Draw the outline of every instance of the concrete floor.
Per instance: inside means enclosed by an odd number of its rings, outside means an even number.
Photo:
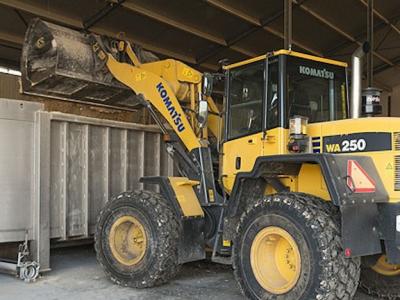
[[[151,289],[139,290],[119,287],[109,282],[96,262],[95,255],[92,248],[76,248],[53,250],[52,260],[51,262],[53,270],[33,283],[28,284],[8,275],[0,275],[0,300],[27,299],[64,299],[68,300],[91,299],[113,299],[136,300],[169,299],[173,300],[184,299],[201,299],[236,300],[243,299],[237,287],[230,267],[203,262],[193,263],[185,265],[177,278],[167,285]],[[354,300],[375,300],[359,292]]]

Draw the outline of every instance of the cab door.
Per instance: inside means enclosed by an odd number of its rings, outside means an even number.
[[[284,123],[283,104],[281,100],[283,98],[282,89],[284,89],[285,81],[285,76],[279,76],[280,74],[284,74],[284,72],[280,70],[279,59],[285,58],[277,56],[268,59],[266,72],[267,76],[266,93],[265,104],[266,114],[264,132],[264,140],[263,155],[267,156],[287,153],[286,152],[286,148],[288,136]]]
[[[265,122],[265,111],[266,61],[261,61],[239,67],[229,71],[227,86],[227,97],[225,127],[225,141],[223,145],[222,173],[224,180],[224,185],[227,191],[231,191],[237,173],[249,171],[252,169],[256,159],[263,154],[263,130]]]

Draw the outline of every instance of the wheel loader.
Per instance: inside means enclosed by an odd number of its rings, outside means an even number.
[[[400,118],[374,117],[373,111],[380,111],[376,99],[364,100],[361,90],[362,57],[368,50],[367,43],[355,51],[352,57],[351,87],[346,63],[287,50],[272,51],[261,56],[224,66],[219,74],[202,73],[182,62],[172,59],[159,59],[124,40],[75,31],[36,19],[31,22],[26,34],[21,62],[23,93],[104,105],[143,106],[147,108],[163,133],[166,150],[173,158],[177,171],[174,177],[153,176],[140,178],[144,184],[158,186],[158,192],[147,190],[126,191],[111,198],[99,214],[95,236],[95,247],[98,262],[112,281],[123,286],[142,288],[157,286],[172,280],[183,263],[206,259],[219,263],[232,265],[235,277],[242,293],[250,299],[352,299],[359,285],[369,294],[395,300],[400,294]],[[219,80],[223,82],[223,101],[217,101],[213,88]]]

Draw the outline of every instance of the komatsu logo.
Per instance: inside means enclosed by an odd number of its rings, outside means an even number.
[[[177,128],[178,132],[182,132],[185,128],[183,123],[182,121],[181,114],[178,113],[172,103],[169,97],[167,92],[164,87],[162,83],[160,82],[156,87],[171,117],[173,121]]]
[[[327,71],[326,69],[320,69],[312,68],[304,66],[299,66],[299,73],[311,76],[327,79],[334,79],[334,72]]]

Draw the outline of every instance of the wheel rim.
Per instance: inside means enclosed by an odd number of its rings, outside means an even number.
[[[267,291],[274,294],[282,294],[291,290],[296,284],[300,276],[301,266],[301,261],[300,252],[296,242],[290,234],[285,230],[279,227],[270,226],[263,229],[256,235],[251,247],[251,266],[254,274],[259,284]]]
[[[143,226],[134,216],[124,216],[117,219],[112,226],[109,235],[109,243],[112,254],[117,261],[122,264],[128,266],[133,266],[141,261],[145,254],[147,243],[147,237]]]
[[[374,271],[385,276],[395,276],[400,275],[400,265],[396,265],[388,263],[386,255],[381,255],[377,262],[372,268]]]

